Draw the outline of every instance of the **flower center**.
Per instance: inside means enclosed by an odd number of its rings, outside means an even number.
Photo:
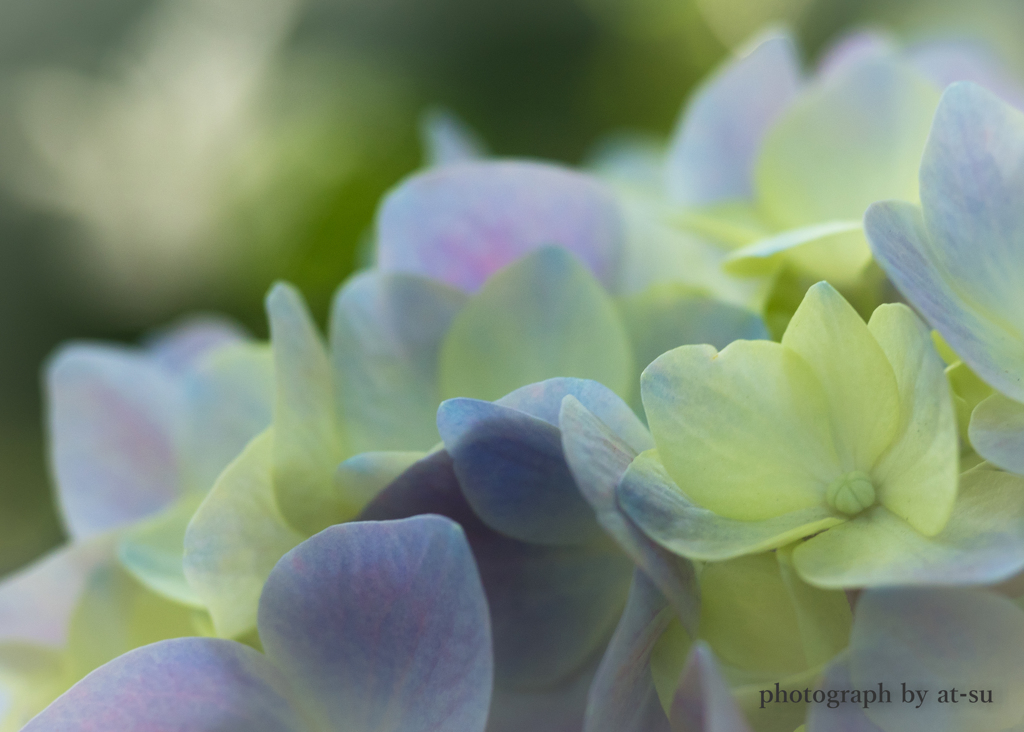
[[[876,500],[876,493],[870,476],[863,471],[853,471],[837,478],[829,486],[826,492],[826,502],[834,509],[842,513],[852,516],[857,514],[874,504]]]

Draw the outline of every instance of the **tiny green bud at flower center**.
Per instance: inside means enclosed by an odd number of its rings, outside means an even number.
[[[863,471],[853,471],[837,478],[829,486],[826,492],[826,500],[829,506],[842,513],[852,516],[857,514],[874,504],[876,500],[876,493],[870,476]]]

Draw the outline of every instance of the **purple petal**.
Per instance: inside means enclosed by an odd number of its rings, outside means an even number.
[[[391,519],[423,513],[439,513],[458,521],[466,532],[478,566],[490,609],[495,655],[496,686],[506,691],[550,690],[575,675],[609,638],[623,606],[633,565],[618,552],[595,547],[557,547],[533,545],[511,539],[491,530],[473,513],[460,488],[448,453],[441,451],[419,461],[368,505],[360,517],[365,520]]]
[[[584,728],[585,732],[670,732],[670,726],[655,689],[650,667],[650,659],[657,641],[674,617],[666,600],[642,571],[637,570],[634,575],[627,606],[606,651],[590,691]]]
[[[750,732],[751,729],[733,698],[729,688],[722,676],[710,647],[702,641],[696,641],[684,669],[672,703],[670,718],[673,732]]]
[[[394,522],[359,522],[331,526],[284,555],[269,577],[260,601],[258,625],[265,651],[303,693],[311,716],[325,729],[334,728],[342,719],[350,732],[373,732],[384,729],[406,732],[451,729],[482,732],[487,718],[493,673],[488,606],[464,533],[450,520],[436,516],[421,516]]]
[[[387,195],[377,215],[378,266],[384,272],[404,272],[428,276],[472,294],[494,273],[532,251],[546,245],[560,245],[577,255],[606,287],[613,288],[617,278],[623,229],[617,205],[611,193],[592,178],[557,166],[525,161],[497,161],[455,164],[412,176]]]
[[[809,706],[805,732],[884,732],[866,717],[862,705],[848,703],[829,708],[828,703],[814,703]],[[844,654],[828,666],[819,687],[827,693],[832,690],[854,689],[850,676],[848,657]]]
[[[265,657],[247,646],[232,641],[201,638],[186,638],[159,642],[127,653],[94,671],[64,694],[24,727],[24,732],[216,732],[297,732],[308,729],[287,699],[286,682]]]
[[[799,62],[791,40],[782,36],[764,41],[745,56],[729,62],[695,92],[677,125],[668,155],[668,186],[670,198],[680,204],[699,206],[728,200],[752,198],[753,193],[752,172],[764,135],[796,96],[801,83]]]
[[[525,542],[556,545],[586,544],[604,537],[590,508],[579,492],[563,456],[560,431],[550,424],[520,411],[484,401],[460,398],[444,401],[438,411],[438,428],[454,463],[454,469],[466,498],[476,514],[492,529]]]
[[[693,566],[689,561],[662,548],[646,536],[622,510],[616,496],[616,487],[638,453],[571,395],[563,400],[561,416],[562,441],[567,461],[582,494],[591,505],[599,523],[670,600],[687,627],[695,633],[699,609],[698,593]],[[640,445],[646,449],[653,443],[648,435],[646,445]]]
[[[57,484],[58,500],[70,535],[80,539],[145,518],[170,504],[181,491],[177,441],[182,427],[184,403],[179,381],[149,357],[126,349],[95,345],[77,344],[64,347],[48,366],[46,374],[52,462]]]

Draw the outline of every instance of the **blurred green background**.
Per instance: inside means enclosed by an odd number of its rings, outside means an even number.
[[[0,0],[0,574],[21,565],[62,539],[47,472],[39,369],[58,343],[75,337],[131,341],[187,312],[223,310],[263,337],[262,296],[273,279],[290,279],[305,292],[317,317],[324,318],[332,291],[364,256],[376,201],[386,189],[422,163],[418,126],[423,110],[437,106],[454,112],[478,132],[493,153],[580,162],[609,132],[632,131],[665,137],[691,87],[730,51],[767,23],[784,23],[798,34],[809,60],[842,31],[865,24],[887,26],[908,39],[935,34],[976,36],[991,42],[1016,71],[1024,68],[1024,3],[1014,0],[975,3],[862,0],[140,0]]]

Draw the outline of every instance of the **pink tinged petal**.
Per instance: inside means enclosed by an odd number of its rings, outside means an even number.
[[[1024,474],[1024,404],[1008,399],[1000,394],[993,394],[978,404],[971,416],[969,435],[971,444],[978,453],[987,460],[1004,469],[1019,474]]]
[[[785,37],[775,37],[764,41],[745,56],[731,61],[696,91],[677,124],[668,155],[667,181],[670,199],[680,204],[698,206],[729,200],[751,198],[753,194],[752,172],[764,135],[797,95],[801,83],[799,62],[792,41]]]
[[[582,494],[592,507],[601,526],[671,602],[687,628],[695,633],[699,611],[699,596],[694,569],[689,561],[661,547],[643,533],[621,507],[616,496],[616,488],[637,454],[636,450],[573,396],[564,397],[560,418],[563,447],[567,461]],[[648,447],[651,443],[649,434],[640,447]]]
[[[246,646],[232,641],[202,638],[185,638],[160,642],[131,651],[94,671],[55,701],[24,728],[24,732],[212,732],[305,732],[308,728],[288,699],[287,684],[281,675],[263,655]]]
[[[271,573],[261,598],[258,625],[266,653],[302,693],[311,717],[323,729],[333,729],[342,719],[348,732],[408,731],[446,729],[482,732],[487,718],[493,674],[490,628],[487,605],[470,548],[460,527],[439,516],[421,516],[394,522],[360,522],[331,526],[286,554]]]
[[[827,78],[867,59],[893,54],[897,51],[895,45],[889,35],[872,30],[863,30],[850,33],[842,37],[834,44],[829,47],[819,62],[817,68],[816,77],[820,79]]]
[[[195,366],[205,357],[218,348],[243,341],[246,336],[245,331],[237,324],[225,318],[212,315],[201,315],[191,317],[176,325],[157,333],[146,342],[148,353],[162,366],[174,372],[184,372]]]
[[[708,645],[698,640],[694,645],[682,674],[671,705],[670,716],[673,732],[751,732],[751,728],[738,707]]]
[[[537,248],[558,244],[576,254],[603,285],[613,290],[618,278],[623,233],[621,215],[613,195],[598,182],[582,174],[553,165],[522,161],[498,161],[455,164],[413,176],[388,194],[377,214],[378,267],[384,272],[405,272],[434,278],[466,292],[475,293],[492,274]]]
[[[4,578],[0,585],[0,643],[7,642],[37,644],[55,648],[61,647],[66,643],[70,621],[91,573],[104,562],[112,560],[114,555],[114,543],[111,537],[99,537],[60,547],[24,568]]]
[[[669,721],[662,707],[655,688],[650,666],[651,655],[658,639],[669,625],[674,616],[668,603],[648,577],[642,571],[636,570],[626,608],[605,653],[590,691],[584,727],[584,732],[670,732]]]
[[[936,243],[930,239],[920,209],[910,204],[893,201],[873,204],[865,214],[865,229],[877,260],[900,291],[975,372],[988,383],[1012,398],[1024,399],[1024,337],[1007,323],[995,317],[997,311],[987,310],[968,294],[967,281],[962,275],[967,265],[943,261],[936,250]],[[973,239],[959,244],[962,249],[961,258],[978,257],[979,253]]]
[[[438,361],[442,342],[455,316],[465,304],[467,295],[438,282],[417,276],[369,272],[355,276],[340,289],[333,303],[331,318],[331,357],[336,389],[337,412],[350,428],[351,450],[356,453],[368,450],[427,449],[438,442],[435,420],[437,408],[441,400],[438,384]]]
[[[1017,108],[1024,108],[1024,88],[991,49],[983,44],[963,41],[930,41],[909,49],[908,54],[913,64],[927,77],[942,88],[961,81],[973,82],[989,90]]]
[[[76,344],[61,349],[46,369],[52,463],[57,485],[59,505],[72,537],[85,538],[153,514],[172,502],[182,490],[178,446],[183,417],[183,396],[177,379],[147,356],[125,349],[94,345]]]

